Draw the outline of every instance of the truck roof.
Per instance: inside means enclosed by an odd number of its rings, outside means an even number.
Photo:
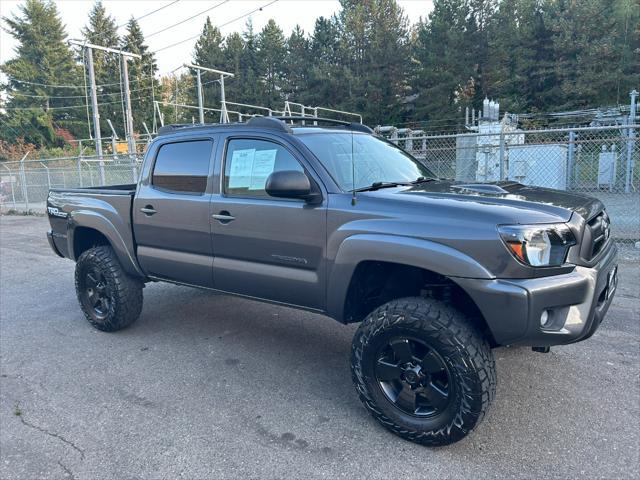
[[[316,132],[320,130],[328,130],[332,131],[339,130],[356,131],[366,133],[373,133],[372,129],[364,124],[317,117],[289,116],[256,116],[245,122],[201,124],[174,124],[161,127],[158,131],[158,137],[175,133],[190,132],[194,131],[225,130],[237,128],[250,127],[259,129],[272,130],[290,134],[302,132],[308,129],[312,129]]]

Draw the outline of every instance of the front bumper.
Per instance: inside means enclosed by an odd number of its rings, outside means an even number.
[[[456,279],[457,283],[469,294],[481,311],[497,344],[504,345],[550,346],[572,343],[589,338],[597,329],[604,318],[614,296],[617,285],[617,247],[612,243],[598,263],[590,268],[578,266],[570,273],[541,278],[508,280],[504,279],[487,280],[467,279]],[[545,309],[549,315],[549,322],[546,328],[541,327],[540,319]]]

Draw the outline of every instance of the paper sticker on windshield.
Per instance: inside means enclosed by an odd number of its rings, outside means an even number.
[[[251,176],[251,181],[249,186],[249,190],[264,190],[267,178],[273,172],[277,153],[277,149],[270,150],[256,150],[253,159],[253,166]]]
[[[251,185],[252,172],[254,161],[255,149],[246,149],[242,150],[234,150],[232,155],[230,168],[229,169],[229,181],[228,188],[247,188]]]

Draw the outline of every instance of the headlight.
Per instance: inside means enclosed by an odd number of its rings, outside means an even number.
[[[499,226],[498,230],[502,239],[512,254],[521,262],[527,265],[538,267],[553,266],[558,266],[564,263],[569,248],[576,243],[575,239],[570,229],[564,224],[552,224],[550,225],[507,225]]]

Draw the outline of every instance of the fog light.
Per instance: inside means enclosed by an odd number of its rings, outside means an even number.
[[[551,318],[549,314],[548,310],[544,310],[541,315],[540,319],[540,323],[543,328],[545,328],[549,326],[551,322]]]

